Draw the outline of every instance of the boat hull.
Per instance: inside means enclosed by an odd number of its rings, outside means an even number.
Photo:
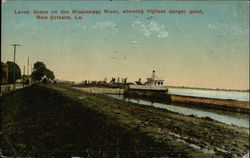
[[[143,98],[152,100],[156,101],[160,100],[165,101],[171,101],[170,96],[168,94],[168,90],[166,86],[156,87],[152,86],[136,85],[130,85],[125,89],[124,94],[126,96],[136,98]]]

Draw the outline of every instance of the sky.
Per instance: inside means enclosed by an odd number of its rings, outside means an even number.
[[[245,1],[235,1],[219,2],[205,1],[201,2],[195,1],[151,1],[131,2],[127,1],[113,2],[59,1],[6,1],[2,4],[2,37],[1,49],[3,62],[13,61],[13,48],[11,44],[16,43],[22,45],[17,48],[16,61],[22,70],[27,64],[27,60],[29,56],[31,65],[38,61],[44,62],[48,68],[54,72],[57,79],[69,80],[78,82],[86,80],[102,80],[107,77],[109,81],[113,77],[127,78],[131,83],[141,78],[143,82],[150,76],[154,69],[158,78],[165,80],[165,85],[210,88],[243,89],[249,89],[249,3]],[[37,20],[33,11],[48,11],[48,14],[39,14],[43,16],[71,16],[72,20]],[[73,19],[72,10],[100,10],[101,14],[96,15],[82,14],[83,19]],[[150,9],[167,10],[187,10],[186,14],[150,14],[146,11]],[[144,14],[122,14],[123,10],[144,10]],[[104,14],[103,9],[118,10],[120,14]],[[189,14],[188,10],[202,10],[203,14]],[[29,11],[29,14],[15,14],[15,11]],[[67,10],[71,13],[62,15],[60,10]],[[51,14],[51,10],[57,10],[59,14]]]

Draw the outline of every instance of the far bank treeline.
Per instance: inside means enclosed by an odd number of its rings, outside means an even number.
[[[33,69],[31,74],[25,74],[25,72],[21,72],[20,66],[11,61],[7,61],[6,64],[1,62],[1,84],[13,84],[15,79],[15,82],[20,79],[22,79],[24,82],[30,78],[34,81],[39,81],[46,76],[46,78],[50,80],[54,80],[55,78],[54,72],[47,68],[45,64],[44,63],[39,61],[34,64]],[[15,78],[14,75],[14,70],[15,72]]]

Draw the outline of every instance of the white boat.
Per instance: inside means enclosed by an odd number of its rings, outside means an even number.
[[[143,84],[142,85],[140,78],[136,83],[138,84],[132,84],[128,86],[128,90],[135,90],[146,91],[163,92],[167,92],[168,90],[167,86],[166,86],[163,84],[164,80],[160,79],[157,78],[155,74],[155,71],[153,71],[152,76],[151,78],[147,78],[147,82],[146,82]]]
[[[158,101],[161,100],[170,102],[171,100],[171,99],[167,92],[168,92],[168,87],[163,84],[164,80],[156,78],[155,71],[153,71],[152,76],[151,78],[147,78],[147,80],[145,83],[141,83],[141,79],[138,79],[140,80],[135,83],[137,84],[131,84],[126,87],[125,86],[124,95],[125,95],[129,97],[136,97],[148,99],[153,101],[156,100]]]

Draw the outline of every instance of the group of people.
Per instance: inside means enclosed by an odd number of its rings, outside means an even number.
[[[118,83],[125,84],[127,83],[127,78],[119,78],[118,76],[117,80],[115,77],[112,77],[109,83],[112,84]],[[106,84],[107,82],[107,78],[106,78],[102,81],[94,81],[86,80],[81,83],[84,84],[86,85],[87,84]]]
[[[111,83],[119,83],[126,84],[127,82],[127,78],[121,78],[121,82],[120,83],[120,78],[118,76],[117,81],[113,76],[110,82]]]

